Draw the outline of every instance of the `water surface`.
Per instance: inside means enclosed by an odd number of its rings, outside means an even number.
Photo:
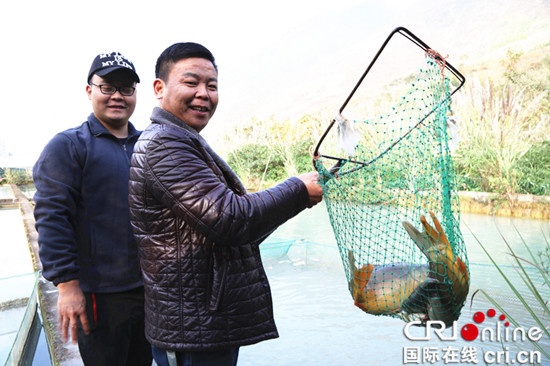
[[[416,349],[422,352],[438,352],[439,360],[412,362],[407,358],[407,364],[446,364],[450,365],[485,364],[483,360],[485,352],[494,352],[496,361],[491,364],[504,364],[505,356],[513,359],[518,351],[530,351],[534,349],[529,343],[508,341],[502,344],[495,339],[482,341],[478,339],[469,343],[460,337],[461,327],[472,322],[475,312],[484,312],[495,307],[481,294],[475,296],[470,308],[471,294],[478,289],[483,289],[496,299],[501,306],[518,320],[520,326],[527,329],[536,325],[482,250],[475,237],[482,242],[504,271],[524,294],[526,289],[514,268],[501,234],[517,254],[526,256],[527,252],[517,231],[519,231],[530,248],[535,253],[543,249],[546,244],[543,234],[550,239],[550,227],[547,221],[498,217],[473,214],[462,214],[461,227],[469,257],[471,278],[470,295],[457,323],[458,338],[452,341],[440,341],[433,333],[429,341],[411,341],[404,336],[404,322],[390,317],[366,314],[354,305],[348,290],[344,271],[325,207],[320,205],[307,210],[278,229],[268,240],[275,243],[280,238],[296,240],[286,255],[276,258],[278,254],[264,255],[266,268],[272,289],[276,321],[281,338],[242,348],[239,366],[269,365],[404,365],[404,350]],[[498,321],[488,318],[478,329],[493,328],[495,334]],[[456,352],[477,352],[477,362],[466,362],[470,356]],[[550,301],[550,290],[537,281],[545,299]],[[424,336],[425,328],[412,328],[410,333],[417,337]],[[508,354],[503,353],[501,362],[497,363],[496,354],[503,351],[503,346],[509,348]],[[550,350],[550,341],[545,335],[540,341],[543,346]],[[452,329],[444,332],[447,338],[452,336]],[[543,360],[542,364],[550,365],[550,360]],[[550,321],[547,315],[545,324],[549,325]],[[529,302],[535,305],[533,299],[529,297]],[[446,360],[442,359],[446,348]]]
[[[460,350],[464,347],[473,347],[478,353],[478,362],[445,362],[440,359],[432,363],[422,362],[411,364],[485,364],[482,359],[483,352],[497,352],[508,346],[514,353],[518,350],[532,351],[531,345],[518,342],[475,341],[467,342],[459,337],[456,341],[439,341],[435,336],[429,341],[412,341],[403,336],[405,322],[390,317],[369,315],[354,306],[348,288],[343,268],[325,206],[321,204],[311,209],[307,210],[278,229],[261,249],[273,294],[275,318],[280,334],[280,338],[241,348],[239,366],[324,365],[402,365],[404,349],[411,347],[423,351],[431,347],[442,355],[445,347]],[[475,237],[483,243],[501,267],[524,294],[526,289],[513,266],[502,235],[518,255],[527,257],[527,252],[518,231],[534,254],[546,246],[545,236],[550,239],[550,224],[546,221],[467,214],[462,214],[461,227],[468,253],[471,277],[470,295],[477,289],[483,289],[496,299],[503,308],[517,319],[522,328],[537,326],[482,250]],[[0,279],[32,272],[32,268],[25,234],[18,208],[0,210]],[[472,321],[474,313],[494,308],[484,296],[477,294],[470,307],[470,297],[458,322],[459,328]],[[18,293],[24,286],[2,286],[2,298],[21,297]],[[537,285],[546,301],[550,300],[550,290],[538,280]],[[411,334],[421,336],[426,328],[413,328]],[[550,342],[545,335],[540,343],[550,350]],[[492,320],[486,322],[487,326],[497,324]],[[546,325],[550,324],[549,316],[545,316]],[[550,361],[544,360],[542,364],[550,366]],[[451,330],[444,333],[451,337]]]

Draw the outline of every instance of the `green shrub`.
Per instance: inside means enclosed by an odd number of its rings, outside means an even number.
[[[241,179],[246,180],[252,178],[253,180],[276,181],[280,180],[284,177],[285,171],[285,164],[282,156],[269,146],[258,144],[247,144],[231,152],[227,161]]]
[[[25,169],[17,168],[5,168],[1,170],[0,181],[3,183],[22,185],[32,183],[32,178],[30,172]]]
[[[305,173],[313,170],[314,168],[312,162],[312,154],[311,150],[314,143],[313,138],[309,138],[304,140],[296,142],[290,146],[290,154],[292,159],[292,163],[296,169],[296,173],[299,174]]]
[[[522,190],[526,193],[538,195],[550,195],[550,140],[549,140],[533,145],[523,157],[518,161],[518,168],[520,171],[522,176],[519,183]]]
[[[507,84],[501,85],[489,79],[483,82],[473,77],[470,82],[455,98],[455,108],[460,124],[460,132],[461,139],[454,160],[460,188],[466,190],[493,192],[508,196],[521,190],[520,183],[523,174],[518,164],[520,160],[534,144],[544,139],[550,126],[546,118],[540,116],[540,111],[544,103],[545,92],[534,94],[527,93],[525,88],[517,84]]]
[[[261,189],[262,187],[271,186],[289,177],[313,170],[312,159],[311,154],[309,150],[312,144],[312,140],[308,139],[288,145],[282,144],[274,144],[270,146],[256,143],[247,144],[230,152],[227,162],[235,171],[248,187],[254,189]]]

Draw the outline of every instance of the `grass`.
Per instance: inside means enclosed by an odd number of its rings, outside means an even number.
[[[544,104],[546,91],[529,97],[523,87],[511,84],[500,85],[490,80],[481,81],[473,76],[463,92],[456,95],[454,106],[460,123],[461,142],[454,158],[458,173],[467,190],[476,190],[501,193],[508,198],[521,191],[519,186],[524,174],[519,164],[522,157],[535,145],[550,138],[549,134],[550,126],[548,118],[540,114]]]
[[[526,243],[521,234],[516,228],[518,234],[529,255],[528,259],[517,256],[503,235],[501,236],[514,262],[514,268],[517,272],[522,283],[516,284],[506,275],[504,271],[496,262],[480,241],[473,235],[476,240],[507,284],[515,298],[520,302],[522,307],[532,320],[544,333],[544,335],[550,339],[550,297],[545,299],[542,289],[547,288],[546,295],[550,290],[550,244],[547,237],[542,233],[545,240],[546,246],[544,250],[535,255]],[[476,294],[480,293],[484,296],[516,327],[520,327],[520,324],[514,319],[513,315],[508,312],[484,289],[477,289],[472,296],[472,303]],[[550,350],[544,348],[537,342],[527,338],[531,345],[550,361]],[[521,293],[520,285],[527,289],[530,296]],[[527,269],[528,267],[535,270],[536,275],[529,275]],[[539,306],[539,310],[534,306]]]

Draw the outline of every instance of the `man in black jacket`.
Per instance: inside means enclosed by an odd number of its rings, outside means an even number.
[[[73,343],[78,340],[79,350],[85,365],[150,366],[152,361],[150,346],[144,337],[143,288],[137,250],[130,225],[128,203],[128,175],[131,154],[139,133],[129,121],[136,104],[135,88],[139,78],[132,63],[118,52],[99,54],[93,62],[88,75],[86,90],[94,111],[82,125],[59,133],[47,144],[34,167],[33,176],[37,191],[34,197],[40,259],[43,266],[43,276],[54,283],[59,290],[58,305],[59,321],[63,340],[67,342],[69,329]]]
[[[138,243],[145,288],[146,335],[153,347],[153,357],[159,366],[178,365],[236,365],[239,347],[278,337],[273,317],[271,293],[259,252],[259,244],[279,226],[305,209],[322,201],[322,189],[317,183],[318,173],[313,172],[290,178],[271,189],[249,194],[233,171],[210,147],[199,133],[208,123],[215,111],[218,101],[218,75],[214,57],[204,46],[194,43],[177,43],[166,49],[157,60],[154,90],[160,105],[151,113],[152,124],[145,130],[136,144],[130,170],[130,204],[131,220]]]

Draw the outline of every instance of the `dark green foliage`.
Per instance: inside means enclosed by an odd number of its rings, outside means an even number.
[[[312,157],[310,150],[314,143],[313,138],[309,138],[304,140],[297,142],[290,146],[290,151],[292,160],[296,170],[299,173],[305,173],[313,170]]]
[[[312,159],[309,150],[313,142],[311,138],[286,146],[278,144],[271,146],[253,143],[245,145],[231,152],[228,158],[228,163],[242,179],[249,179],[253,181],[261,181],[275,183],[279,182],[285,179],[289,176],[289,172],[295,172],[298,174],[313,170]]]
[[[268,146],[259,144],[248,144],[236,150],[232,151],[228,159],[228,163],[236,172],[240,177],[252,177],[256,179],[262,179],[270,181],[276,181],[281,179],[284,174],[284,161],[281,155]]]
[[[550,139],[541,143],[532,146],[529,150],[518,162],[518,167],[522,174],[522,177],[519,183],[521,188],[526,193],[538,195],[550,195]]]
[[[3,183],[22,185],[32,183],[32,178],[29,173],[26,169],[16,168],[5,168],[0,170],[0,181]]]

